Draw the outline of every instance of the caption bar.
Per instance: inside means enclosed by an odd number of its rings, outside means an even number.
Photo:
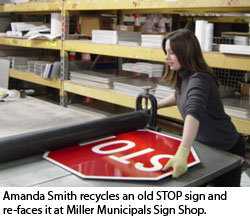
[[[204,216],[209,217],[213,217],[215,213],[223,211],[223,206],[227,211],[235,201],[234,195],[239,195],[238,193],[230,192],[232,190],[212,188],[214,189],[194,188],[187,188],[183,189],[169,188],[171,189],[161,188],[152,189],[146,188],[94,188],[89,188],[37,188],[7,188],[2,188],[0,192],[1,204],[1,210],[0,215],[3,219],[12,218],[15,216],[22,217],[33,216],[60,216],[62,215],[84,217],[82,216],[95,217],[101,215],[108,218],[121,216],[132,217],[150,217],[155,216],[162,217],[171,216],[176,218],[181,216],[198,217]]]

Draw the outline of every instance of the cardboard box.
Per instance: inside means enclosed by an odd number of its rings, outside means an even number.
[[[108,17],[94,16],[81,16],[79,20],[80,30],[80,34],[86,36],[91,37],[92,35],[92,30],[111,30],[113,21],[112,19]]]
[[[241,83],[241,94],[243,95],[250,96],[250,83],[242,83],[241,81],[240,85]]]

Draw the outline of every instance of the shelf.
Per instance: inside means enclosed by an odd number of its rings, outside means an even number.
[[[231,117],[232,119],[232,121],[236,127],[239,133],[250,135],[250,120],[248,119],[243,119]]]
[[[250,64],[249,59],[250,61],[250,56],[242,55],[224,54],[225,53],[215,52],[204,52],[203,54],[205,59],[209,66],[217,68],[232,69],[246,71],[250,71]]]
[[[64,91],[69,92],[80,95],[89,97],[103,101],[134,109],[135,108],[136,98],[135,96],[132,96],[120,93],[115,92],[111,89],[102,89],[89,87],[81,86],[83,85],[74,84],[69,81],[64,81]],[[172,107],[167,109],[161,109],[159,112],[160,115],[163,115],[181,120],[181,116],[177,108],[178,107]]]
[[[135,107],[136,97],[115,92],[111,89],[102,89],[87,87],[80,85],[74,84],[69,81],[64,81],[64,90],[65,92],[69,92],[80,95],[89,97],[103,101],[123,106],[128,107],[134,109]],[[236,127],[239,132],[241,133],[250,135],[250,120],[243,119],[237,118],[232,118],[232,120]],[[182,120],[182,118],[176,106],[173,107],[161,109],[158,112],[158,114],[161,115],[168,117],[173,118],[180,120]]]
[[[66,51],[85,52],[95,54],[100,54],[110,56],[122,57],[138,59],[142,59],[156,61],[165,62],[165,58],[162,49],[131,46],[125,46],[108,44],[104,44],[92,43],[91,41],[87,40],[68,40],[63,42],[64,48]]]
[[[90,41],[84,40],[68,40],[63,42],[65,51],[85,52],[95,54],[100,54],[109,56],[124,57],[128,58],[148,60],[161,62],[165,62],[165,58],[164,54],[162,50],[157,48],[150,48],[142,47],[126,46],[106,44],[97,44]],[[241,70],[246,71],[250,71],[250,67],[249,56],[238,55],[224,54],[217,52],[204,52],[204,57],[208,64],[213,67],[220,68],[225,68]],[[0,37],[0,44],[3,45],[16,46],[34,48],[61,50],[61,40],[52,41],[44,40],[29,40],[17,38],[8,38]]]
[[[37,84],[54,88],[59,89],[61,88],[61,80],[59,79],[47,79],[40,77],[42,76],[37,75],[34,73],[30,73],[18,71],[19,70],[10,69],[10,71],[9,73],[12,78],[18,79],[30,82]]]
[[[14,38],[0,37],[0,45],[16,46],[23,47],[36,48],[47,49],[60,50],[61,48],[61,40],[50,41],[48,40],[37,40],[39,39],[30,40],[18,38]]]
[[[87,1],[71,0],[65,0],[64,6],[66,11],[67,10],[71,11],[76,10],[136,10],[142,10],[144,9],[152,11],[157,10],[164,9],[165,12],[174,13],[179,13],[191,11],[198,11],[199,13],[204,12],[249,12],[250,4],[249,0],[219,0],[221,1],[215,0],[206,1],[194,0],[164,0],[166,1],[158,0],[133,0],[129,1],[113,0],[104,0],[100,1],[92,0]]]
[[[61,11],[63,2],[62,0],[56,0],[52,2],[37,2],[33,1],[25,3],[13,3],[1,4],[0,7],[0,12],[40,12],[46,12]]]
[[[161,62],[165,62],[165,57],[164,53],[161,49],[155,48],[151,48],[135,46],[126,46],[107,44],[101,44],[93,43],[87,40],[68,40],[63,42],[65,51],[83,52],[95,54],[100,54],[109,56],[124,57],[128,58],[148,60]],[[219,68],[238,69],[236,70],[250,71],[250,67],[249,56],[237,55],[225,54],[217,52],[204,52],[204,57],[207,62],[211,67]]]
[[[190,21],[195,22],[195,20],[207,20],[208,22],[215,23],[229,23],[244,24],[248,24],[249,22],[249,17],[247,16],[192,16],[186,15],[188,16],[181,16],[179,19],[180,22],[186,22]]]
[[[135,108],[135,103],[136,97],[122,94],[118,93],[116,93],[111,89],[103,89],[87,87],[81,86],[83,85],[74,84],[69,81],[64,81],[64,91],[69,92],[80,95],[89,97],[103,101],[119,105],[131,108]]]

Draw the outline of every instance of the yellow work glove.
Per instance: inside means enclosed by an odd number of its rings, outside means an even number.
[[[173,178],[177,178],[181,175],[185,173],[187,170],[187,160],[190,150],[184,147],[182,147],[180,146],[177,151],[174,157],[170,159],[166,165],[162,168],[162,171],[166,171],[167,170],[171,167],[173,168],[173,172],[172,176]]]

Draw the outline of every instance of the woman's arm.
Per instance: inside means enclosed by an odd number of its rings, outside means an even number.
[[[187,159],[189,155],[190,149],[196,137],[198,131],[199,125],[199,121],[191,115],[187,115],[184,122],[184,127],[183,131],[182,140],[178,149],[174,157],[169,160],[167,164],[163,167],[162,171],[166,171],[167,170],[171,167],[173,168],[173,172],[172,177],[175,178],[179,177],[187,171]]]
[[[199,125],[199,121],[194,117],[191,115],[187,115],[184,122],[184,125],[182,139],[180,146],[184,147],[190,150],[190,148],[194,141],[198,132]]]
[[[176,105],[176,98],[174,93],[170,95],[163,99],[159,101],[157,105],[158,109],[161,108],[168,107]]]

